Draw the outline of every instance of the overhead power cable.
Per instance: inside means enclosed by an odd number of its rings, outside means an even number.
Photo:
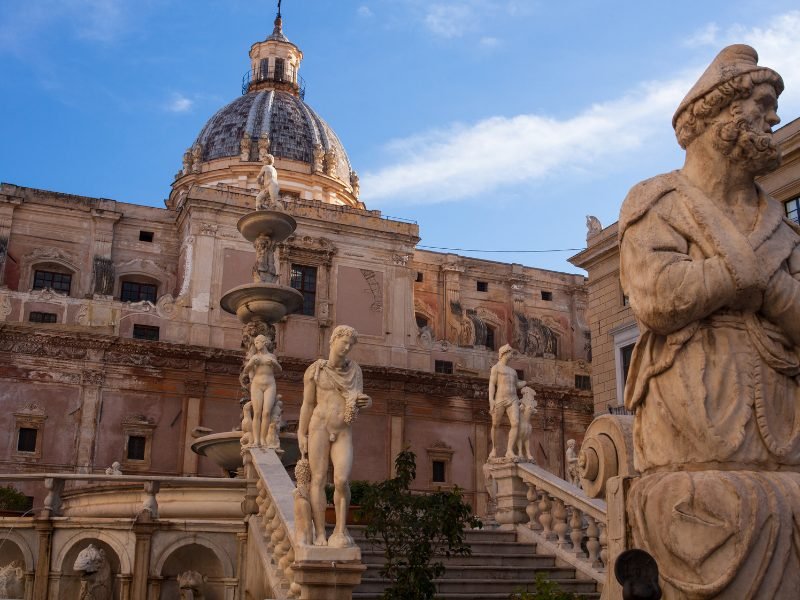
[[[421,245],[416,246],[421,249],[442,250],[464,252],[487,253],[545,253],[568,252],[576,252],[586,250],[584,248],[545,249],[537,250],[525,249],[527,250],[509,250],[487,249],[474,249],[456,248]]]

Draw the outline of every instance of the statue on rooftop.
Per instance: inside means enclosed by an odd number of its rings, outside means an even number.
[[[304,391],[298,430],[298,442],[302,460],[307,457],[311,471],[310,502],[313,518],[315,545],[342,548],[355,545],[346,528],[346,517],[350,499],[349,482],[353,457],[352,425],[361,409],[371,407],[371,398],[363,393],[363,377],[359,365],[346,357],[359,338],[352,326],[340,325],[333,330],[330,340],[330,350],[328,359],[319,359],[309,366],[304,375]],[[325,487],[329,461],[333,466],[334,500],[336,523],[330,538],[326,539],[325,524]]]
[[[274,166],[274,158],[271,154],[267,154],[263,161],[263,165],[257,177],[257,181],[261,188],[256,198],[256,210],[280,210],[281,206],[279,195],[279,188],[277,171]]]
[[[733,45],[722,50],[680,104],[672,120],[679,144],[687,151],[683,168],[637,184],[626,197],[619,219],[621,282],[642,332],[634,350],[625,393],[625,406],[634,412],[634,465],[644,475],[633,482],[626,505],[634,546],[653,554],[665,585],[664,598],[797,598],[800,587],[800,550],[797,525],[800,520],[800,229],[786,218],[783,205],[765,193],[754,179],[777,168],[781,156],[770,129],[778,123],[777,98],[785,86],[776,71],[757,65],[758,55],[749,45]]]
[[[505,458],[516,458],[515,445],[518,435],[520,415],[520,403],[517,391],[525,387],[526,382],[518,379],[516,370],[508,366],[508,362],[517,355],[516,351],[507,343],[498,350],[498,362],[491,368],[489,382],[489,402],[492,421],[491,432],[491,440],[492,448],[488,458],[496,458],[497,452],[498,432],[504,416],[508,417],[511,427],[509,434]]]

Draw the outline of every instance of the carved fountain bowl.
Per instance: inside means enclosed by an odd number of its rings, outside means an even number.
[[[243,464],[241,453],[241,431],[231,431],[211,434],[197,438],[191,447],[192,451],[199,455],[206,456],[229,473],[233,473],[242,468]],[[281,462],[287,467],[293,466],[299,458],[299,448],[296,433],[288,432],[281,432],[279,436],[281,448]]]
[[[284,241],[295,231],[297,224],[294,218],[287,214],[282,212],[269,210],[258,210],[246,214],[238,220],[237,227],[240,232],[248,241],[253,242],[261,235],[265,235],[270,238],[276,243]]]
[[[220,304],[225,311],[236,315],[242,323],[246,324],[253,320],[262,320],[268,323],[275,323],[288,314],[294,313],[302,307],[303,297],[301,293],[293,288],[281,285],[268,283],[253,283],[239,286],[227,292],[221,299]]]

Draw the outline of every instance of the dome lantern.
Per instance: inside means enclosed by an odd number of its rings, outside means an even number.
[[[275,19],[273,32],[263,41],[257,42],[252,45],[249,54],[251,65],[249,72],[243,77],[242,93],[271,89],[287,91],[303,98],[305,93],[305,87],[302,79],[299,75],[299,69],[303,56],[303,52],[284,35],[282,28],[282,19],[279,2],[277,15]]]

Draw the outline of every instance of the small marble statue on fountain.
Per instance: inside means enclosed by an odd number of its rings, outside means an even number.
[[[262,168],[257,177],[257,183],[262,186],[256,198],[256,210],[278,210],[282,208],[279,196],[278,174],[274,166],[274,156],[268,153],[264,158]]]
[[[578,453],[576,451],[576,440],[570,438],[567,442],[567,447],[565,455],[566,463],[567,480],[573,485],[581,489],[580,477],[580,473]]]
[[[119,476],[124,475],[120,468],[121,466],[118,461],[114,461],[111,466],[105,469],[105,474],[108,475]]]
[[[520,403],[520,417],[518,433],[516,440],[516,455],[521,458],[524,457],[530,462],[535,462],[534,457],[531,451],[532,417],[536,413],[537,403],[535,399],[536,393],[531,387],[526,386],[521,389],[522,399]]]
[[[516,370],[507,364],[517,353],[508,343],[499,349],[499,360],[491,369],[489,383],[489,402],[492,421],[491,434],[492,449],[489,455],[489,459],[496,458],[497,452],[498,431],[504,415],[507,415],[511,425],[505,457],[512,459],[518,457],[514,450],[515,442],[518,436],[520,412],[520,404],[517,391],[525,386],[526,382],[518,379]]]
[[[258,335],[254,340],[255,351],[248,359],[243,369],[250,381],[250,402],[252,403],[253,417],[251,436],[251,445],[258,447],[266,446],[274,449],[278,446],[268,444],[269,430],[276,404],[276,389],[275,374],[282,370],[277,359],[267,346],[268,338],[263,335]]]
[[[328,359],[319,359],[306,370],[304,377],[304,392],[298,431],[298,441],[302,459],[308,458],[311,473],[310,496],[314,528],[314,545],[341,548],[355,545],[346,528],[346,517],[350,499],[349,482],[353,457],[352,424],[361,409],[371,406],[371,398],[363,393],[363,380],[360,366],[346,357],[357,340],[357,332],[351,327],[341,324],[332,331],[330,342],[330,351]],[[329,461],[333,466],[334,502],[336,517],[335,528],[330,538],[326,540],[325,521],[325,487]]]

